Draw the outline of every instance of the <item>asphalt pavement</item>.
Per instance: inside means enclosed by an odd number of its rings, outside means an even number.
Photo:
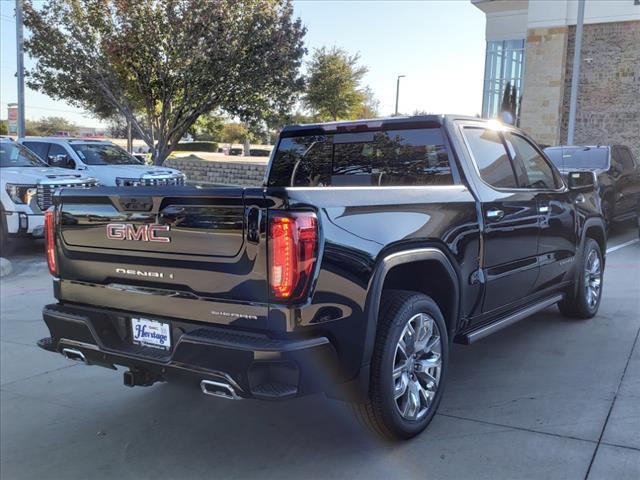
[[[213,398],[169,384],[131,388],[122,386],[122,372],[81,365],[39,349],[34,342],[49,334],[40,316],[43,305],[54,301],[40,242],[26,247],[12,258],[14,273],[0,280],[0,473],[1,479],[63,479],[324,478],[518,479],[640,479],[640,244],[635,227],[619,227],[610,238],[601,311],[589,321],[565,319],[554,306],[472,346],[453,346],[447,389],[439,411],[429,429],[413,441],[387,444],[360,427],[344,404],[319,395],[284,402],[230,401]]]

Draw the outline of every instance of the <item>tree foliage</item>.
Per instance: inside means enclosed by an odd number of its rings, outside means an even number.
[[[52,117],[43,117],[38,120],[26,120],[25,125],[26,135],[31,136],[41,136],[64,135],[75,135],[78,131],[78,126],[62,117],[50,116]]]
[[[294,18],[290,0],[136,0],[47,0],[38,10],[27,0],[24,7],[25,23],[31,33],[25,44],[26,51],[37,60],[37,65],[28,72],[28,85],[56,99],[61,99],[102,116],[120,115],[131,121],[134,128],[150,148],[155,163],[161,163],[201,115],[218,109],[243,120],[262,118],[269,113],[289,110],[303,84],[299,71],[304,53],[303,38],[305,31],[300,20]]]
[[[198,141],[218,141],[221,139],[225,123],[223,117],[212,112],[201,115],[192,126],[189,131],[193,138]]]
[[[126,139],[128,135],[128,125],[126,119],[119,115],[115,115],[115,116],[108,118],[107,134],[114,138]],[[131,132],[132,136],[132,139],[142,139],[138,132],[133,127]]]
[[[518,105],[517,90],[515,85],[512,86],[510,82],[507,82],[504,90],[501,104],[500,113],[504,116],[505,113],[508,113],[512,122],[515,122]]]
[[[372,90],[367,86],[362,90],[363,96],[362,100],[360,104],[356,106],[352,113],[351,118],[358,119],[365,119],[374,118],[379,115],[379,101],[375,97]]]
[[[359,54],[350,55],[342,49],[335,47],[328,49],[323,47],[315,50],[308,67],[308,73],[306,92],[304,99],[305,104],[320,120],[334,120],[354,118],[367,98],[367,92],[360,86],[362,79],[369,69],[359,65]]]
[[[234,143],[244,143],[246,139],[249,139],[250,133],[246,126],[241,123],[228,123],[223,126],[221,140],[230,145]]]

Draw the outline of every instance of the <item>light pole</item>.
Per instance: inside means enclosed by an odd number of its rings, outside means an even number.
[[[406,76],[404,75],[398,75],[397,78],[396,98],[395,109],[395,116],[399,115],[398,114],[399,94],[400,79]]]
[[[574,138],[576,114],[577,101],[579,82],[581,55],[582,37],[584,17],[585,0],[579,0],[575,38],[574,49],[573,67],[571,83],[568,126],[567,139],[567,145],[574,145]]]
[[[16,0],[15,4],[16,24],[17,61],[17,93],[18,97],[17,128],[17,132],[18,138],[23,138],[25,135],[25,114],[24,91],[24,72],[23,49],[23,25],[22,4],[23,0]]]

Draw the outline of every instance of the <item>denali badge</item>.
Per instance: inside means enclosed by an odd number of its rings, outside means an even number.
[[[157,278],[161,279],[166,278],[173,279],[174,277],[173,273],[166,274],[163,272],[138,270],[134,269],[116,268],[115,271],[118,275],[119,274],[142,277],[153,278]]]
[[[150,242],[170,243],[170,237],[165,237],[158,235],[162,232],[170,232],[170,225],[158,225],[154,224],[150,225],[144,225],[136,226],[132,224],[123,224],[113,223],[107,225],[107,238],[113,240],[126,240]]]

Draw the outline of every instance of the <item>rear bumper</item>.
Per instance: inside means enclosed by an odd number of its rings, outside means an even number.
[[[326,337],[295,339],[273,339],[263,334],[216,327],[174,319],[153,318],[171,325],[173,347],[171,352],[135,345],[131,341],[130,314],[110,310],[55,304],[44,307],[43,316],[52,337],[39,341],[38,345],[47,350],[60,353],[74,352],[73,356],[84,360],[87,364],[107,367],[124,366],[152,382],[181,380],[201,389],[204,382],[221,382],[231,386],[234,394],[241,398],[281,399],[330,390],[338,377],[336,351]]]

